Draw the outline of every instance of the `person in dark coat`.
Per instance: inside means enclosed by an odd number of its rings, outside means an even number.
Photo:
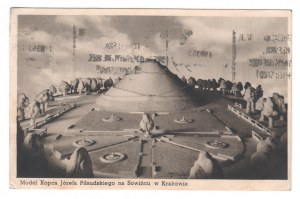
[[[203,90],[202,82],[203,80],[202,79],[198,79],[197,82],[198,87],[199,85],[199,90]]]
[[[185,83],[187,83],[187,78],[186,80],[185,76],[182,76],[181,80]]]
[[[211,83],[212,81],[212,84],[213,92],[217,92],[217,88],[220,86],[216,80],[217,79],[212,79]]]
[[[256,103],[256,102],[259,98],[263,97],[263,91],[261,85],[258,85],[254,92],[254,103]]]
[[[194,77],[190,77],[188,80],[188,85],[192,87],[193,88],[195,88],[195,86],[197,83]]]
[[[239,97],[242,96],[241,93],[243,89],[243,84],[240,82],[238,82],[237,85],[237,89],[239,90],[237,94]]]
[[[111,77],[108,77],[110,78],[104,81],[104,85],[105,89],[108,89],[113,86],[113,81]]]
[[[231,81],[227,80],[226,82],[227,88],[227,93],[230,94],[231,94],[231,91],[233,84]]]
[[[279,113],[280,117],[280,120],[283,121],[285,120],[285,116],[287,112],[286,106],[285,104],[284,97],[280,95],[277,93],[273,93],[273,97],[272,99],[274,103],[275,106],[275,110]]]

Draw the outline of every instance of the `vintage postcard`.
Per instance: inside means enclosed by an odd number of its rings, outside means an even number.
[[[17,189],[127,189],[204,190],[291,190],[291,74],[292,68],[291,45],[292,41],[291,26],[292,14],[290,10],[195,10],[173,9],[54,9],[11,8],[10,29],[10,188]]]

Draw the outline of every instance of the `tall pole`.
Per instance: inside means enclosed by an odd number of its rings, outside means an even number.
[[[169,58],[168,55],[168,41],[169,43],[168,38],[168,29],[166,29],[166,66],[168,67]]]
[[[75,61],[75,56],[76,42],[76,27],[74,24],[73,29],[73,61]]]
[[[75,58],[76,44],[76,38],[77,40],[76,35],[77,37],[76,31],[76,27],[77,26],[73,25],[73,47],[72,45],[73,49],[72,62],[72,68],[71,70],[73,74],[74,71],[76,62]]]
[[[232,79],[233,83],[235,81],[236,71],[236,61],[235,63],[236,57],[236,33],[233,29],[232,42]]]

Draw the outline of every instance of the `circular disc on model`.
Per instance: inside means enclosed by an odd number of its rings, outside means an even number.
[[[95,144],[95,141],[90,139],[85,139],[81,140],[78,140],[73,142],[73,145],[77,147],[83,147],[90,146]]]
[[[107,154],[103,155],[100,157],[100,161],[106,163],[114,163],[119,162],[125,159],[126,158],[125,154],[118,152],[114,152]]]

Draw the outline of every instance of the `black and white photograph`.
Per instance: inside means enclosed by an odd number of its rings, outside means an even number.
[[[290,190],[291,168],[291,87],[292,51],[291,10],[200,10],[168,9],[68,9],[12,8],[10,26],[10,102],[10,183],[13,188],[92,189],[177,189],[182,190],[219,189]]]

